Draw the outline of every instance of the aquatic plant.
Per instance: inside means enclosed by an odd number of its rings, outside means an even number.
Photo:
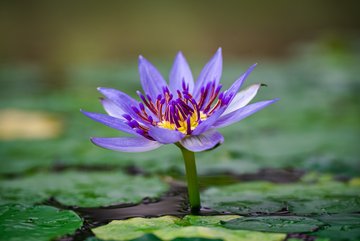
[[[144,92],[136,91],[141,102],[116,89],[99,87],[98,91],[106,97],[100,100],[107,114],[96,113],[81,111],[88,117],[103,124],[133,135],[129,137],[101,138],[95,137],[90,139],[94,144],[107,149],[125,152],[143,152],[155,149],[165,144],[176,144],[181,150],[184,158],[188,187],[189,200],[192,212],[196,213],[200,208],[200,201],[194,152],[199,152],[211,149],[223,143],[224,138],[216,129],[230,125],[239,121],[277,101],[277,99],[267,100],[248,104],[254,98],[262,84],[255,84],[239,92],[239,90],[247,77],[257,64],[252,66],[232,84],[230,88],[222,92],[220,82],[222,71],[222,52],[220,47],[215,54],[202,70],[195,83],[189,66],[181,51],[177,54],[169,76],[169,85],[158,70],[147,60],[143,57],[139,56],[139,70],[142,87]]]

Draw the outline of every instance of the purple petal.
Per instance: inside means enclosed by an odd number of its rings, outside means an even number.
[[[228,114],[221,117],[214,123],[214,127],[219,128],[227,126],[239,121],[251,115],[269,105],[279,100],[280,99],[275,99],[271,100],[268,100],[254,103],[250,105],[246,106]]]
[[[195,84],[193,95],[197,98],[200,93],[200,91],[202,87],[207,85],[207,83],[215,81],[215,86],[218,86],[222,73],[222,51],[220,47],[215,54],[209,62],[205,65],[200,74]]]
[[[88,117],[98,122],[115,129],[128,133],[133,134],[137,134],[131,127],[122,120],[105,114],[98,113],[88,112],[81,110],[82,113]]]
[[[206,131],[211,128],[214,124],[220,117],[225,110],[226,107],[223,107],[213,113],[212,115],[205,120],[200,123],[194,130],[192,133],[194,135],[198,135]]]
[[[235,96],[223,114],[224,115],[225,115],[243,107],[247,105],[256,95],[258,91],[261,86],[261,84],[254,84],[236,94]]]
[[[191,136],[185,138],[180,141],[181,145],[182,145],[187,149],[194,152],[198,152],[210,149],[214,147],[219,144],[223,143],[224,139],[222,135],[220,133],[213,129],[211,129],[206,132],[199,135]]]
[[[90,140],[96,145],[104,148],[107,149],[124,152],[143,152],[153,150],[161,146],[163,144],[158,143],[158,142],[147,139],[143,137],[128,137],[108,138],[97,138],[95,137]]]
[[[178,131],[168,129],[157,127],[150,127],[149,134],[149,135],[157,141],[163,144],[175,143],[182,139],[182,138],[186,135]]]
[[[155,100],[158,95],[162,93],[162,88],[167,86],[166,82],[158,70],[147,60],[143,57],[139,55],[139,70],[140,78],[143,90],[144,90],[145,94],[149,94],[151,98]]]
[[[124,119],[123,115],[127,113],[112,101],[106,98],[103,98],[100,100],[102,105],[105,110],[109,115],[120,119]]]
[[[245,81],[248,76],[253,70],[256,66],[258,64],[254,64],[249,68],[248,69],[245,73],[240,76],[232,85],[225,93],[225,97],[232,95],[233,97],[230,99],[234,98],[235,95],[241,87],[242,85]]]
[[[124,112],[130,115],[135,119],[139,121],[142,121],[132,108],[132,106],[138,106],[138,102],[137,101],[126,94],[120,91],[115,89],[99,87],[98,89],[101,94],[102,92],[102,94],[116,105]]]
[[[169,77],[169,83],[171,91],[175,94],[178,93],[175,91],[180,90],[182,90],[182,83],[184,80],[185,84],[189,86],[189,91],[191,94],[194,88],[194,82],[190,67],[189,66],[185,58],[181,52],[179,52],[176,57],[172,68]]]

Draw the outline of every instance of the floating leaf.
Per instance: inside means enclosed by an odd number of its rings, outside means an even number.
[[[315,214],[350,212],[355,212],[360,210],[360,188],[347,185],[343,183],[328,181],[330,182],[308,184],[304,183],[286,184],[277,184],[262,182],[241,183],[219,188],[209,188],[202,194],[203,206],[219,211],[228,211],[239,214],[272,214],[287,211],[293,213],[302,215]]]
[[[306,214],[310,214],[333,213],[346,213],[355,212],[359,210],[360,206],[360,198],[355,196],[351,197],[346,195],[342,196],[335,195],[330,197],[324,197],[320,198],[316,197],[312,200],[309,199],[305,200],[297,199],[299,200],[288,200],[287,203],[291,212],[301,215]]]
[[[146,197],[158,197],[168,189],[168,185],[163,182],[158,178],[154,177],[149,178],[138,176],[132,176],[126,175],[120,172],[101,172],[95,173],[91,172],[87,173],[69,171],[61,173],[38,174],[33,176],[18,179],[3,181],[0,185],[0,203],[38,203],[53,197],[63,204],[85,207],[103,206],[121,203],[137,203]]]
[[[312,232],[325,224],[315,219],[305,217],[291,216],[265,216],[263,217],[247,217],[231,220],[227,222],[223,222],[223,226],[227,228],[234,229],[238,229],[259,231],[281,233],[295,233]]]
[[[73,211],[62,211],[53,207],[45,206],[39,206],[29,207],[18,205],[2,205],[0,208],[0,240],[15,241],[19,240],[36,241],[55,239],[64,235],[73,233],[77,229],[81,227],[83,221]]]
[[[332,240],[343,241],[347,240],[349,241],[356,240],[360,240],[360,214],[356,213],[357,214],[337,214],[327,215],[316,217],[320,220],[328,225],[322,228],[316,232],[311,234],[321,237],[330,238]]]
[[[230,221],[228,220],[239,218],[239,216],[233,215],[229,215],[225,216],[208,216],[204,217],[200,216],[186,216],[182,219],[171,216],[165,216],[157,218],[134,218],[126,220],[114,221],[106,225],[93,229],[92,230],[98,238],[105,240],[129,240],[141,237],[146,234],[153,234],[164,240],[172,240],[176,238],[179,240],[190,238],[193,240],[193,238],[220,239],[226,241],[231,241],[235,240],[242,241],[281,241],[285,238],[285,234],[276,234],[239,230],[232,230],[221,227],[220,221]]]

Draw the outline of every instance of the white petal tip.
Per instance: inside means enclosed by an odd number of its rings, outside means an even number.
[[[145,58],[141,55],[139,55],[138,59],[138,63],[141,64],[145,61]]]
[[[182,51],[178,51],[177,53],[177,57],[182,56],[183,56],[183,55]]]
[[[141,55],[140,54],[138,58],[139,62],[140,63],[147,62],[147,59]]]
[[[214,55],[215,58],[218,59],[222,59],[222,49],[220,46]]]

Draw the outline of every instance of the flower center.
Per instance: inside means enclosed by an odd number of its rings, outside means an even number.
[[[125,114],[124,116],[128,121],[129,126],[145,137],[152,139],[148,134],[149,126],[150,125],[172,130],[176,130],[185,134],[190,135],[193,130],[203,121],[213,114],[213,112],[223,105],[224,103],[223,93],[219,94],[221,86],[215,86],[215,82],[209,82],[206,86],[201,88],[199,97],[196,100],[189,92],[189,86],[183,81],[182,86],[182,90],[177,90],[177,97],[176,99],[167,87],[163,87],[163,92],[154,100],[148,95],[144,96],[140,91],[136,91],[143,103],[139,103],[139,107],[132,106],[133,115],[132,116]]]
[[[188,130],[192,131],[193,130],[198,126],[199,122],[196,114],[192,114],[190,118],[190,122],[188,124],[188,121],[183,119],[178,120],[178,125],[176,125],[176,124],[166,120],[163,120],[157,123],[158,128],[159,127],[168,129],[173,130],[177,130],[185,134],[188,134]],[[206,119],[207,117],[208,116],[201,111],[200,112],[200,121],[202,121]]]

